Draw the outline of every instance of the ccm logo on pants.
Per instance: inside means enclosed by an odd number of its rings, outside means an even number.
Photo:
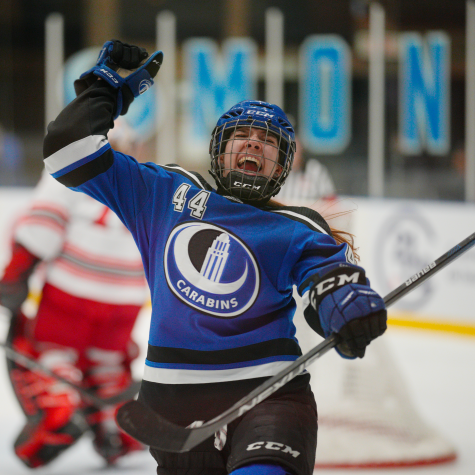
[[[295,458],[301,454],[297,451],[295,451],[290,447],[280,443],[272,442],[266,441],[268,442],[256,442],[249,445],[246,450],[249,451],[258,449],[262,448],[271,450],[280,451],[291,454]]]

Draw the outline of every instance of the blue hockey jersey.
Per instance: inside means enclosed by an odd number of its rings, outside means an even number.
[[[131,157],[112,150],[107,139],[113,105],[112,91],[107,87],[98,83],[70,104],[49,127],[45,143],[45,163],[47,169],[57,180],[75,190],[86,193],[111,208],[131,232],[140,251],[151,292],[152,314],[144,380],[162,384],[197,384],[232,381],[273,376],[301,354],[292,320],[296,306],[293,296],[293,285],[306,298],[312,275],[323,266],[352,259],[351,249],[345,244],[337,245],[327,224],[319,214],[306,208],[272,207],[257,208],[216,192],[200,176],[175,165],[161,166],[151,163],[141,164]]]

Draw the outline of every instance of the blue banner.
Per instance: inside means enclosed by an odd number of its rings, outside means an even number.
[[[335,35],[314,35],[307,38],[300,48],[300,109],[299,114],[300,120],[299,131],[302,142],[308,150],[315,153],[336,154],[341,153],[347,146],[351,137],[351,61],[350,48],[343,38]]]
[[[434,155],[445,155],[450,149],[450,132],[449,128],[450,108],[450,39],[444,32],[432,32],[427,35],[424,42],[422,35],[415,33],[402,34],[399,43],[400,77],[399,105],[400,109],[399,120],[400,147],[402,152],[409,155],[415,155],[426,151]]]

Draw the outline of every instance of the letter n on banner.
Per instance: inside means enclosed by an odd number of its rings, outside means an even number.
[[[240,101],[256,97],[257,87],[257,47],[254,41],[248,38],[233,38],[223,42],[222,56],[218,54],[218,47],[215,41],[208,39],[196,39],[187,40],[184,47],[185,73],[187,85],[187,105],[185,114],[183,143],[186,143],[186,152],[192,156],[206,148],[209,143],[211,133],[217,121],[218,117],[233,105]]]
[[[300,119],[299,132],[303,143],[307,149],[315,153],[336,154],[341,153],[347,146],[351,137],[351,61],[350,48],[343,38],[335,35],[312,35],[306,39],[300,48],[299,60],[300,64]]]
[[[425,150],[434,155],[443,155],[449,151],[450,143],[450,39],[444,32],[433,32],[428,34],[425,42],[419,33],[410,33],[402,34],[399,41],[399,137],[401,152],[410,155],[420,154]]]

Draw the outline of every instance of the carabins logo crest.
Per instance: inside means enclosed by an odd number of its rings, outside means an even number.
[[[174,294],[187,305],[210,315],[223,318],[231,318],[241,315],[253,305],[257,297],[260,284],[259,268],[251,251],[244,242],[223,228],[204,222],[190,222],[176,226],[168,238],[165,250],[164,265],[167,282]]]

